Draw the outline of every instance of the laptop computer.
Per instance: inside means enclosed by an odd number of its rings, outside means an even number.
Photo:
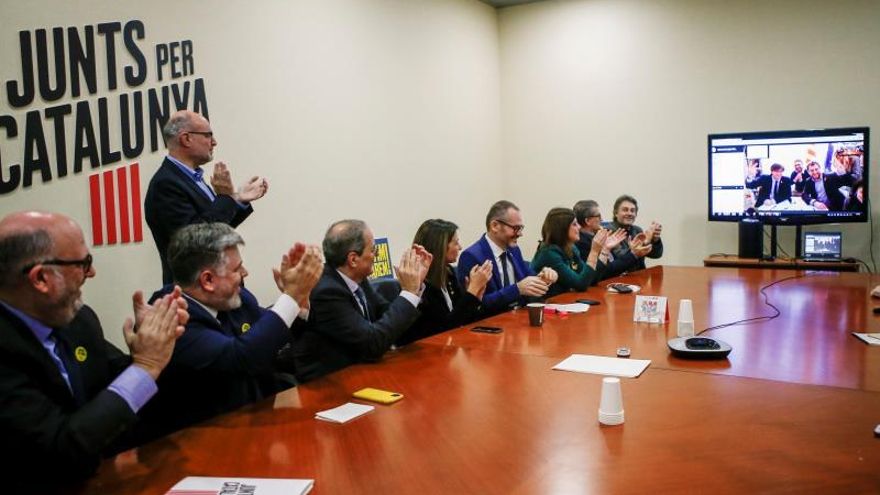
[[[840,261],[842,254],[842,234],[839,232],[805,232],[803,242],[803,261]]]

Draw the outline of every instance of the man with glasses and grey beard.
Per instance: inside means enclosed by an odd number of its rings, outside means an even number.
[[[523,305],[527,302],[527,298],[538,298],[544,296],[551,285],[557,280],[558,276],[555,270],[545,266],[537,276],[524,260],[517,243],[525,228],[519,208],[511,202],[503,200],[492,205],[486,217],[486,234],[460,254],[456,275],[463,287],[472,267],[489,260],[493,262],[493,275],[487,286],[482,301],[482,310],[488,314],[498,313],[518,304]]]
[[[181,227],[196,223],[221,222],[237,228],[253,211],[251,203],[263,197],[268,189],[268,181],[262,177],[252,177],[238,189],[234,188],[229,171],[225,163],[217,162],[214,167],[210,188],[204,180],[202,166],[213,159],[213,151],[217,144],[211,125],[205,117],[186,109],[173,113],[163,128],[163,134],[169,153],[150,181],[145,198],[145,216],[157,247],[162,265],[163,284],[171,283],[171,272],[167,261],[166,252],[172,235]]]
[[[100,322],[92,309],[83,304],[81,288],[96,272],[79,226],[72,219],[56,213],[22,212],[8,215],[0,221],[0,434],[5,446],[0,452],[0,475],[8,492],[48,492],[52,483],[64,486],[94,473],[102,455],[111,454],[136,421],[136,414],[157,392],[156,380],[170,359],[175,343],[187,320],[186,303],[177,287],[151,306],[146,304],[140,291],[133,296],[135,318],[126,320],[123,329],[125,341],[131,353],[129,357],[104,339]]]
[[[297,243],[283,254],[280,266],[272,271],[281,294],[269,309],[261,307],[253,294],[242,285],[247,274],[239,248],[245,241],[228,225],[221,223],[187,225],[174,234],[168,249],[168,260],[172,270],[174,283],[180,286],[189,304],[189,321],[168,366],[159,383],[160,391],[155,400],[144,409],[138,431],[139,440],[147,440],[256,401],[291,386],[276,375],[276,355],[293,337],[292,327],[302,324],[308,316],[309,295],[320,277],[323,263],[319,247]],[[158,298],[172,289],[169,285],[153,295]]]

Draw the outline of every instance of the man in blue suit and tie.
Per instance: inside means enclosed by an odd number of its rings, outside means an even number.
[[[168,150],[168,155],[150,181],[145,198],[145,216],[158,250],[162,266],[163,284],[171,283],[171,271],[167,261],[166,252],[172,235],[181,227],[195,223],[220,222],[236,227],[254,211],[250,203],[264,196],[268,188],[268,182],[263,177],[253,177],[237,190],[233,187],[229,171],[223,161],[215,164],[210,188],[205,182],[201,166],[213,160],[213,150],[217,143],[208,120],[193,111],[181,110],[171,116],[163,129],[163,134]]]
[[[460,283],[464,286],[472,267],[488,260],[493,262],[493,275],[487,286],[482,302],[483,310],[489,313],[501,312],[513,306],[526,304],[526,297],[542,297],[559,276],[553,269],[545,267],[537,276],[524,260],[517,243],[524,229],[521,212],[517,206],[509,201],[501,200],[492,205],[486,217],[486,234],[462,253],[458,262],[457,273]]]
[[[189,319],[165,373],[159,380],[160,393],[141,412],[142,420],[137,433],[141,442],[258,400],[285,388],[274,372],[277,352],[290,341],[294,329],[300,324],[312,290],[321,275],[323,261],[319,247],[297,243],[283,256],[281,266],[273,271],[281,294],[270,309],[264,309],[241,283],[248,273],[244,266],[238,246],[243,244],[242,237],[229,226],[222,223],[188,225],[175,233],[168,249],[168,258],[175,283],[181,287],[189,305]],[[166,286],[153,297],[169,292],[172,286]]]

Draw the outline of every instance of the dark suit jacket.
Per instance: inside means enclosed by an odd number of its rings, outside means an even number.
[[[427,282],[418,308],[421,314],[414,324],[394,343],[399,346],[466,324],[479,318],[481,302],[472,294],[462,289],[451,266],[447,266],[447,291],[453,304],[452,310],[450,310],[441,289]]]
[[[159,392],[140,412],[141,420],[137,430],[140,443],[253,402],[280,390],[273,374],[275,354],[290,340],[291,330],[277,314],[260,307],[255,297],[247,289],[241,288],[242,306],[236,310],[219,313],[216,319],[197,303],[189,301],[189,319],[184,333],[177,341],[170,361],[158,380]],[[154,300],[171,291],[170,285],[152,295]]]
[[[806,182],[809,178],[809,174],[805,171],[801,172],[801,182],[795,182],[795,179],[799,172],[794,171],[790,174],[790,178],[794,186],[796,192],[802,193],[805,187]]]
[[[838,175],[834,174],[823,174],[822,180],[823,180],[825,191],[829,199],[827,206],[829,210],[839,211],[843,210],[846,196],[838,189],[843,186],[851,186],[854,182],[851,174]],[[818,200],[816,186],[812,178],[807,178],[803,193],[802,198],[805,203],[809,204],[814,200]]]
[[[772,176],[768,175],[762,175],[754,180],[746,183],[746,187],[751,189],[760,188],[756,200],[756,207],[762,206],[765,200],[770,199],[773,183]],[[777,203],[791,200],[792,190],[792,182],[790,178],[782,176],[779,183],[776,194],[772,199]]]
[[[524,260],[519,247],[508,248],[508,260],[512,263],[515,276],[508,287],[503,287],[503,280],[500,269],[496,262],[487,238],[484,234],[479,240],[465,250],[460,256],[457,269],[459,283],[463,286],[473,266],[481,264],[488,260],[492,261],[493,267],[493,276],[487,286],[482,302],[483,310],[491,314],[502,311],[517,303],[523,305],[527,302],[525,298],[521,297],[516,283],[526,277],[535,275],[531,268]]]
[[[612,252],[612,260],[608,263],[597,262],[596,272],[598,272],[599,280],[603,280],[615,277],[629,271],[639,269],[639,265],[640,259],[628,249],[621,257],[615,257]],[[579,233],[579,239],[575,244],[582,260],[586,263],[588,257],[590,252],[594,234],[582,232]]]
[[[408,301],[399,296],[390,303],[375,291],[367,280],[359,284],[364,293],[372,321],[368,321],[362,314],[358,302],[335,268],[325,265],[323,275],[311,293],[309,319],[302,332],[296,335],[292,348],[296,377],[299,382],[304,382],[327,374],[355,363],[378,360],[418,317],[420,312]]]
[[[145,217],[150,228],[160,256],[163,275],[163,284],[171,283],[171,272],[166,259],[166,251],[172,235],[180,228],[190,224],[206,222],[222,222],[236,228],[253,210],[250,205],[245,210],[239,206],[232,197],[219,194],[213,202],[207,197],[203,191],[172,162],[166,158],[151,179],[145,198]]]
[[[636,263],[628,267],[627,271],[633,271],[647,268],[644,258],[638,258],[632,255],[629,244],[629,238],[635,237],[644,231],[641,227],[634,225],[630,226],[628,229],[614,221],[609,227],[613,231],[619,228],[624,228],[627,232],[628,238],[619,244],[612,252],[614,258],[624,258],[629,254],[636,258]],[[652,248],[650,253],[646,257],[654,259],[659,259],[663,253],[663,246],[662,239],[656,239],[652,244]]]
[[[105,388],[130,364],[130,358],[104,339],[98,318],[89,306],[84,306],[69,325],[61,330],[72,350],[82,346],[87,352],[85,361],[76,363],[86,397],[84,405],[78,405],[53,360],[24,322],[0,306],[0,420],[0,435],[4,446],[0,451],[0,473],[7,491],[18,494],[23,490],[40,492],[49,482],[69,484],[73,480],[87,477],[94,472],[102,455],[112,450],[111,444],[136,422],[135,414],[121,397]]]

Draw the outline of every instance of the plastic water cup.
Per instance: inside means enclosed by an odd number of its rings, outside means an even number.
[[[603,377],[600,403],[598,413],[598,419],[601,424],[610,425],[616,425],[624,423],[624,412],[622,398],[620,379],[615,377]]]
[[[694,336],[694,325],[692,301],[687,299],[680,300],[678,320],[677,333],[678,337],[689,337]]]

